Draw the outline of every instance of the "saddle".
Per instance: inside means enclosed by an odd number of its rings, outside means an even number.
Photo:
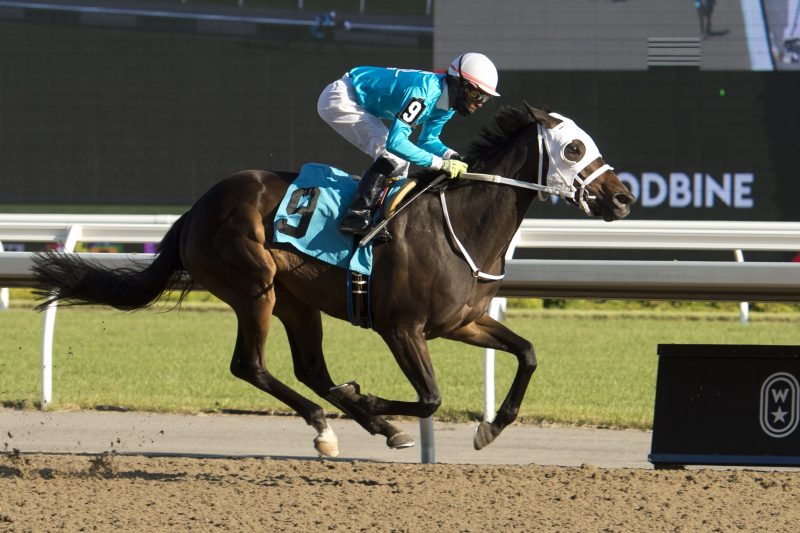
[[[349,303],[351,322],[362,327],[369,327],[369,277],[372,267],[372,246],[370,242],[362,245],[351,236],[339,233],[337,219],[342,216],[343,206],[349,204],[357,189],[357,181],[348,173],[327,165],[310,163],[303,166],[299,175],[289,187],[276,213],[274,221],[274,242],[287,243],[301,253],[349,271],[348,282],[348,291],[352,296]],[[418,185],[415,179],[402,179],[394,182],[393,186],[383,193],[378,214],[384,221],[392,216],[408,202],[408,195]]]
[[[411,191],[417,187],[417,180],[412,178],[393,178],[388,181],[378,201],[378,211],[384,220],[388,219],[392,217]]]

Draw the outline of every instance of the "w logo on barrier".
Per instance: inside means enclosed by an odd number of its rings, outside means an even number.
[[[778,372],[768,377],[762,384],[760,398],[760,423],[763,430],[767,435],[776,438],[781,438],[789,435],[796,429],[800,420],[800,385],[794,376],[785,372]]]

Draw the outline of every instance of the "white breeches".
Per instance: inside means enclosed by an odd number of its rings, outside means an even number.
[[[385,149],[388,136],[388,128],[380,119],[371,114],[357,103],[354,91],[349,77],[346,75],[327,86],[322,92],[318,100],[317,108],[320,117],[345,139],[375,160],[382,156],[391,161],[396,166],[392,176],[402,176],[407,174],[410,166],[409,162],[390,153]]]

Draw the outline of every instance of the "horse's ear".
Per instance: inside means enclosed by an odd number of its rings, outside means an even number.
[[[531,106],[527,102],[523,102],[523,104],[534,119],[538,123],[549,129],[554,127],[558,125],[561,121],[558,119],[549,115],[548,112]]]

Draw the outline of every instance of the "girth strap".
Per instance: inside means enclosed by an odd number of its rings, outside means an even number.
[[[370,276],[349,270],[348,269],[347,288],[348,318],[351,324],[367,329],[372,329],[371,311],[369,303],[370,283]]]

